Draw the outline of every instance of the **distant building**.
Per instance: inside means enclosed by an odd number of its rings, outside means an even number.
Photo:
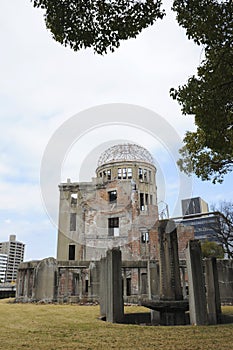
[[[181,201],[182,207],[182,212],[183,218],[178,220],[178,222],[186,226],[194,226],[194,231],[195,239],[213,241],[217,241],[215,228],[218,223],[218,216],[213,213],[209,212],[208,204],[200,197],[191,198],[185,199]]]
[[[216,215],[212,214],[202,214],[202,215],[198,217],[196,216],[184,218],[181,220],[181,224],[194,227],[194,231],[195,239],[213,241],[217,241],[216,235],[216,231],[214,229],[217,225],[217,221],[218,219]]]
[[[192,198],[184,199],[181,201],[182,205],[182,214],[183,216],[195,214],[208,213],[209,211],[208,205],[203,199],[199,197],[194,197],[196,198]]]
[[[8,258],[7,254],[0,254],[0,283],[4,283],[6,279],[6,275],[7,263]]]
[[[16,281],[18,268],[20,263],[23,262],[24,258],[24,254],[25,244],[21,242],[16,241],[16,236],[14,235],[10,235],[9,240],[10,241],[4,242],[0,242],[0,254],[8,255],[7,256],[7,262],[5,282],[11,282]]]

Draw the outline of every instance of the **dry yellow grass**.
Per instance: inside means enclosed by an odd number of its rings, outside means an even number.
[[[34,350],[46,350],[107,349],[135,349],[178,350],[209,350],[233,349],[233,324],[201,327],[190,326],[160,327],[114,324],[108,323],[98,320],[99,312],[99,306],[56,305],[18,304],[8,303],[6,300],[0,300],[0,326],[1,332],[0,349],[9,350],[27,349]],[[128,307],[126,311],[133,312],[137,312],[142,309],[138,307]],[[233,314],[233,307],[224,308],[224,313]]]

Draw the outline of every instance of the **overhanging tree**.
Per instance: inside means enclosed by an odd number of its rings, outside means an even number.
[[[156,19],[162,18],[166,14],[161,8],[161,0],[154,0],[31,0],[35,7],[40,7],[45,10],[45,20],[47,28],[51,31],[55,40],[66,46],[70,46],[75,51],[84,48],[92,47],[95,52],[101,54],[106,53],[108,48],[113,51],[120,46],[120,41],[135,37],[145,28],[153,24]]]
[[[203,180],[211,180],[214,182],[222,182],[225,174],[232,170],[233,164],[233,12],[232,1],[204,0],[188,0],[186,1],[174,1],[173,8],[177,13],[177,19],[180,25],[185,28],[189,39],[193,39],[196,44],[203,46],[205,56],[197,71],[197,76],[192,76],[186,84],[176,89],[170,89],[171,96],[179,102],[182,107],[182,113],[185,115],[194,115],[197,128],[196,132],[187,132],[184,141],[185,146],[180,150],[181,158],[178,163],[181,169],[189,174],[193,172]]]
[[[203,180],[210,180],[214,182],[222,182],[225,174],[232,170],[233,164],[233,83],[233,11],[232,0],[174,0],[172,9],[176,12],[178,24],[186,29],[188,38],[193,40],[197,45],[202,45],[204,58],[197,71],[197,76],[192,76],[186,84],[170,91],[171,96],[181,104],[183,115],[195,115],[196,132],[187,132],[184,141],[184,147],[180,150],[181,158],[178,163],[181,169],[189,174],[193,172]],[[158,19],[162,19],[165,13],[161,8],[162,1],[158,0],[31,0],[35,7],[42,7],[45,11],[45,19],[47,27],[52,33],[55,40],[66,46],[70,46],[75,51],[83,48],[92,47],[95,52],[101,54],[106,53],[108,49],[113,52],[120,45],[120,41],[135,37],[145,28],[151,25]]]

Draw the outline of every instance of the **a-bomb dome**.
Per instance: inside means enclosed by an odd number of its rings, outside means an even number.
[[[102,165],[114,162],[125,161],[141,161],[149,163],[153,165],[154,163],[153,158],[149,151],[143,147],[136,144],[132,144],[126,143],[128,144],[121,144],[115,145],[109,148],[102,153],[99,158],[98,163],[98,167],[102,166]]]

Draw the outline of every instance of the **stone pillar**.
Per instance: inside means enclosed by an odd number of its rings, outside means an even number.
[[[233,302],[233,260],[218,260],[217,263],[219,281],[219,285],[220,293],[221,303],[232,304]]]
[[[164,220],[160,221],[158,229],[159,235],[159,255],[160,277],[160,300],[181,300],[183,299],[181,286],[179,266],[178,245],[177,238],[177,234],[176,227],[174,221],[170,220]]]
[[[39,263],[36,268],[35,295],[36,300],[47,301],[54,301],[55,278],[55,272],[57,271],[57,267],[56,260],[53,258],[46,258],[39,262]]]
[[[154,261],[152,262],[150,262],[150,281],[151,289],[151,299],[154,300],[158,300],[159,298],[159,265]],[[155,310],[151,310],[151,324],[154,325],[158,325],[160,322],[160,312]]]
[[[183,298],[186,299],[187,299],[187,295],[186,284],[186,280],[185,275],[186,277],[185,273],[186,275],[186,269],[183,265],[181,268],[181,274],[182,284]]]
[[[90,286],[90,298],[94,301],[98,300],[100,292],[99,293],[100,285],[100,265],[99,261],[95,261],[97,262],[91,262],[89,268],[90,274],[90,278],[89,282]]]
[[[115,323],[118,322],[122,322],[124,315],[124,308],[122,290],[122,284],[121,255],[121,251],[115,247],[114,249],[107,251],[106,261],[107,269],[106,294],[107,300],[106,307],[107,305],[106,314],[106,321]]]
[[[188,276],[189,294],[189,300],[190,320],[191,324],[198,325],[203,325],[207,324],[207,307],[205,291],[205,283],[203,269],[201,251],[201,247],[199,241],[195,240],[191,240],[188,244],[186,251],[186,259]]]
[[[106,258],[101,258],[100,263],[100,316],[102,317],[106,317],[106,313],[107,295],[107,263]]]
[[[158,230],[159,240],[159,265],[160,269],[159,273],[160,277],[160,301],[179,301],[183,300],[181,285],[179,263],[178,249],[177,232],[175,222],[171,220],[163,220],[159,222]],[[185,314],[184,310],[179,309],[170,311],[165,308],[160,310],[160,324],[165,325],[185,324]]]
[[[160,289],[159,282],[159,264],[154,261],[150,261],[150,277],[151,295],[151,299],[154,300],[159,299],[159,293]]]
[[[79,277],[79,291],[80,301],[83,297],[83,281],[82,274],[82,270],[80,270]]]
[[[126,270],[124,267],[123,272],[123,294],[124,298],[127,298],[127,281],[126,274]]]
[[[208,320],[209,324],[216,324],[221,322],[221,306],[219,289],[218,280],[218,274],[217,267],[216,258],[210,258],[212,259],[208,259],[205,261],[206,275],[206,284],[207,296],[208,316]]]

